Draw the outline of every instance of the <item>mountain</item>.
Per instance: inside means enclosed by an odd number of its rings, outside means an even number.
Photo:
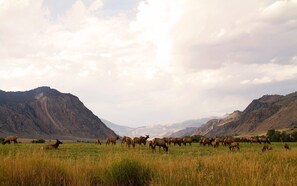
[[[253,100],[246,108],[243,112],[237,111],[233,113],[222,119],[211,120],[206,123],[196,130],[193,134],[196,134],[208,136],[224,135],[222,136],[247,135],[257,135],[265,133],[270,129],[285,129],[297,127],[297,92],[284,96],[282,95],[266,95],[258,99]]]
[[[29,138],[48,138],[71,139],[78,139],[105,138],[111,135],[115,136],[116,134],[109,128],[96,116],[74,95],[62,93],[49,87],[40,87],[32,90],[21,92],[10,92],[0,91],[0,136],[11,135],[17,135],[18,137]]]
[[[104,119],[101,119],[102,122],[116,133],[121,136],[128,136],[128,134],[129,134],[136,128],[133,128],[125,126],[119,125]]]
[[[197,130],[197,127],[187,127],[187,128],[180,130],[171,134],[169,137],[177,137],[190,136],[194,133],[193,132]]]
[[[186,128],[197,128],[210,119],[214,118],[215,117],[210,117],[208,118],[204,118],[200,119],[190,120],[178,123],[168,124],[164,125],[158,124],[132,128],[119,125],[113,123],[108,121],[104,120],[103,121],[106,125],[122,136],[133,136],[131,137],[148,135],[151,137],[149,138],[159,137],[170,136],[176,132],[182,130]]]

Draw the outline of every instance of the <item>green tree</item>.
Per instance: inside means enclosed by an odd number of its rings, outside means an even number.
[[[268,130],[266,135],[269,139],[273,140],[272,139],[275,134],[275,129],[271,129],[269,130]]]
[[[280,136],[282,142],[290,142],[291,140],[290,135],[288,134],[284,131],[283,131]]]
[[[295,141],[296,143],[297,139],[297,131],[296,131],[292,133],[291,134],[292,141]]]
[[[276,130],[274,134],[271,138],[271,141],[274,142],[280,142],[281,140],[281,132],[277,131]]]

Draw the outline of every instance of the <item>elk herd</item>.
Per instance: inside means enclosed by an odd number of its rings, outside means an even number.
[[[221,145],[222,146],[228,147],[231,152],[235,150],[240,151],[240,143],[249,143],[254,144],[252,143],[264,144],[261,152],[272,150],[271,143],[269,139],[265,136],[255,137],[243,137],[235,139],[234,137],[218,137],[214,138],[204,137],[200,137],[200,141],[197,141],[191,137],[181,137],[175,138],[171,137],[155,138],[149,141],[149,134],[144,136],[136,137],[132,138],[124,135],[121,139],[121,145],[125,144],[127,148],[131,148],[131,147],[135,148],[136,145],[140,145],[138,146],[149,144],[149,148],[154,152],[156,151],[156,147],[159,147],[159,152],[161,148],[167,153],[170,145],[177,146],[182,146],[182,145],[186,146],[187,144],[191,146],[194,141],[199,142],[200,146],[206,146],[210,147],[217,148]],[[117,137],[108,137],[106,140],[106,145],[110,144],[115,144],[117,140],[121,138]],[[290,149],[288,144],[284,144],[284,149],[289,150]]]
[[[165,152],[169,152],[168,151],[170,145],[178,146],[182,146],[182,145],[186,146],[187,144],[191,146],[194,141],[199,142],[200,145],[201,146],[206,146],[216,148],[218,148],[220,145],[228,147],[231,152],[235,150],[240,151],[239,142],[254,144],[252,143],[264,144],[262,148],[262,152],[272,150],[271,143],[269,139],[265,136],[255,137],[242,137],[237,139],[237,140],[233,137],[218,137],[214,138],[204,137],[200,137],[199,141],[196,140],[191,137],[185,137],[175,138],[171,137],[155,138],[149,141],[149,135],[144,136],[136,137],[132,138],[124,135],[121,139],[121,145],[126,145],[130,150],[131,146],[135,149],[136,145],[140,146],[144,145],[145,147],[147,142],[149,147],[154,153],[156,151],[156,147],[159,147],[159,152],[162,147]],[[115,145],[117,140],[121,138],[118,136],[111,136],[106,138],[106,145]],[[12,142],[17,143],[17,136],[8,136],[2,140],[3,145],[8,144]],[[55,144],[49,144],[43,146],[42,149],[58,149],[59,145],[63,143],[57,139]],[[288,144],[284,144],[285,151],[290,149]],[[95,143],[101,145],[101,141],[97,138]]]

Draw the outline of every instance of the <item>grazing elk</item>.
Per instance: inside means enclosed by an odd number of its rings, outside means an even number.
[[[183,138],[174,138],[173,141],[174,146],[177,145],[181,146],[181,145],[183,142]]]
[[[237,142],[232,142],[229,146],[230,151],[235,149],[236,147],[238,151],[239,149],[240,151],[239,144],[238,142]]]
[[[251,137],[250,140],[251,145],[253,143],[257,143],[261,144],[261,140],[260,142],[259,137]]]
[[[139,145],[143,144],[146,145],[146,141],[149,137],[149,135],[144,136],[146,137],[141,136],[139,137],[134,137],[133,140],[134,144],[139,144]]]
[[[265,136],[261,136],[258,138],[260,145],[262,143],[267,144],[265,143],[271,144],[270,140],[268,140],[270,139]]]
[[[271,148],[268,144],[264,144],[263,149],[262,147],[262,152],[269,151],[267,150],[272,150],[272,146]]]
[[[175,140],[175,138],[171,137],[167,140],[169,141],[168,143],[170,146],[172,142],[173,144]]]
[[[4,139],[3,144],[3,145],[7,143],[9,144],[13,141],[15,143],[17,143],[17,136],[8,136]]]
[[[54,144],[48,144],[43,147],[43,149],[48,150],[54,149],[58,149],[59,145],[64,143],[62,143],[62,142],[57,139],[56,138],[56,143]]]
[[[219,146],[220,140],[219,138],[215,138],[213,143],[212,144],[214,148],[220,147]]]
[[[289,150],[290,149],[288,144],[284,144],[284,148],[287,150]]]
[[[126,136],[125,143],[126,141],[126,145],[129,149],[132,144],[133,148],[135,147],[134,140],[133,142],[132,138]]]
[[[145,135],[145,137],[141,136],[140,137],[140,145],[142,142],[145,146],[146,144],[146,142],[149,137],[149,135]]]
[[[240,140],[240,142],[250,142],[249,138],[247,137],[241,137]]]
[[[96,139],[96,142],[94,143],[99,144],[101,145],[101,143],[99,139]]]
[[[157,151],[156,150],[156,148],[155,150],[156,146],[159,146],[159,150],[160,152],[160,148],[163,147],[163,150],[166,152],[168,152],[168,147],[164,139],[158,138],[154,138],[150,143],[150,147],[151,147],[153,152]]]
[[[204,145],[213,146],[213,144],[212,143],[214,139],[212,138],[206,138],[204,137],[200,139],[200,145],[206,146]]]
[[[226,137],[223,141],[224,146],[229,145],[230,147],[231,143],[235,142],[235,141],[233,137]]]
[[[123,136],[123,137],[121,141],[121,145],[124,143],[126,143],[126,139],[129,138],[127,136]]]
[[[117,144],[116,143],[116,141],[120,138],[117,136],[115,137],[113,136],[109,137],[106,139],[106,145],[110,143],[113,145]]]
[[[190,137],[184,137],[183,139],[183,143],[186,147],[187,142],[191,147],[191,143],[193,142],[193,139]]]
[[[163,138],[165,142],[165,143],[169,144],[170,142],[170,138],[166,137],[163,137]]]

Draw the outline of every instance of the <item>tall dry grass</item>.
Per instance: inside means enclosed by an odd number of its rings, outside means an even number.
[[[63,144],[59,150],[54,150],[50,151],[40,150],[40,146],[36,144],[17,144],[19,145],[2,146],[0,149],[0,185],[109,185],[119,185],[115,177],[107,175],[119,174],[131,171],[131,174],[136,174],[133,167],[152,173],[149,179],[149,185],[242,185],[297,185],[297,149],[294,148],[288,152],[284,150],[281,145],[276,145],[271,152],[262,153],[259,146],[242,145],[239,152],[231,152],[225,147],[214,149],[210,147],[201,147],[197,144],[185,147],[170,146],[168,154],[162,151],[154,153],[146,147],[138,147],[130,150],[119,144],[115,146],[111,146],[88,144]],[[129,161],[126,166],[125,160]],[[145,176],[140,176],[146,179]]]

